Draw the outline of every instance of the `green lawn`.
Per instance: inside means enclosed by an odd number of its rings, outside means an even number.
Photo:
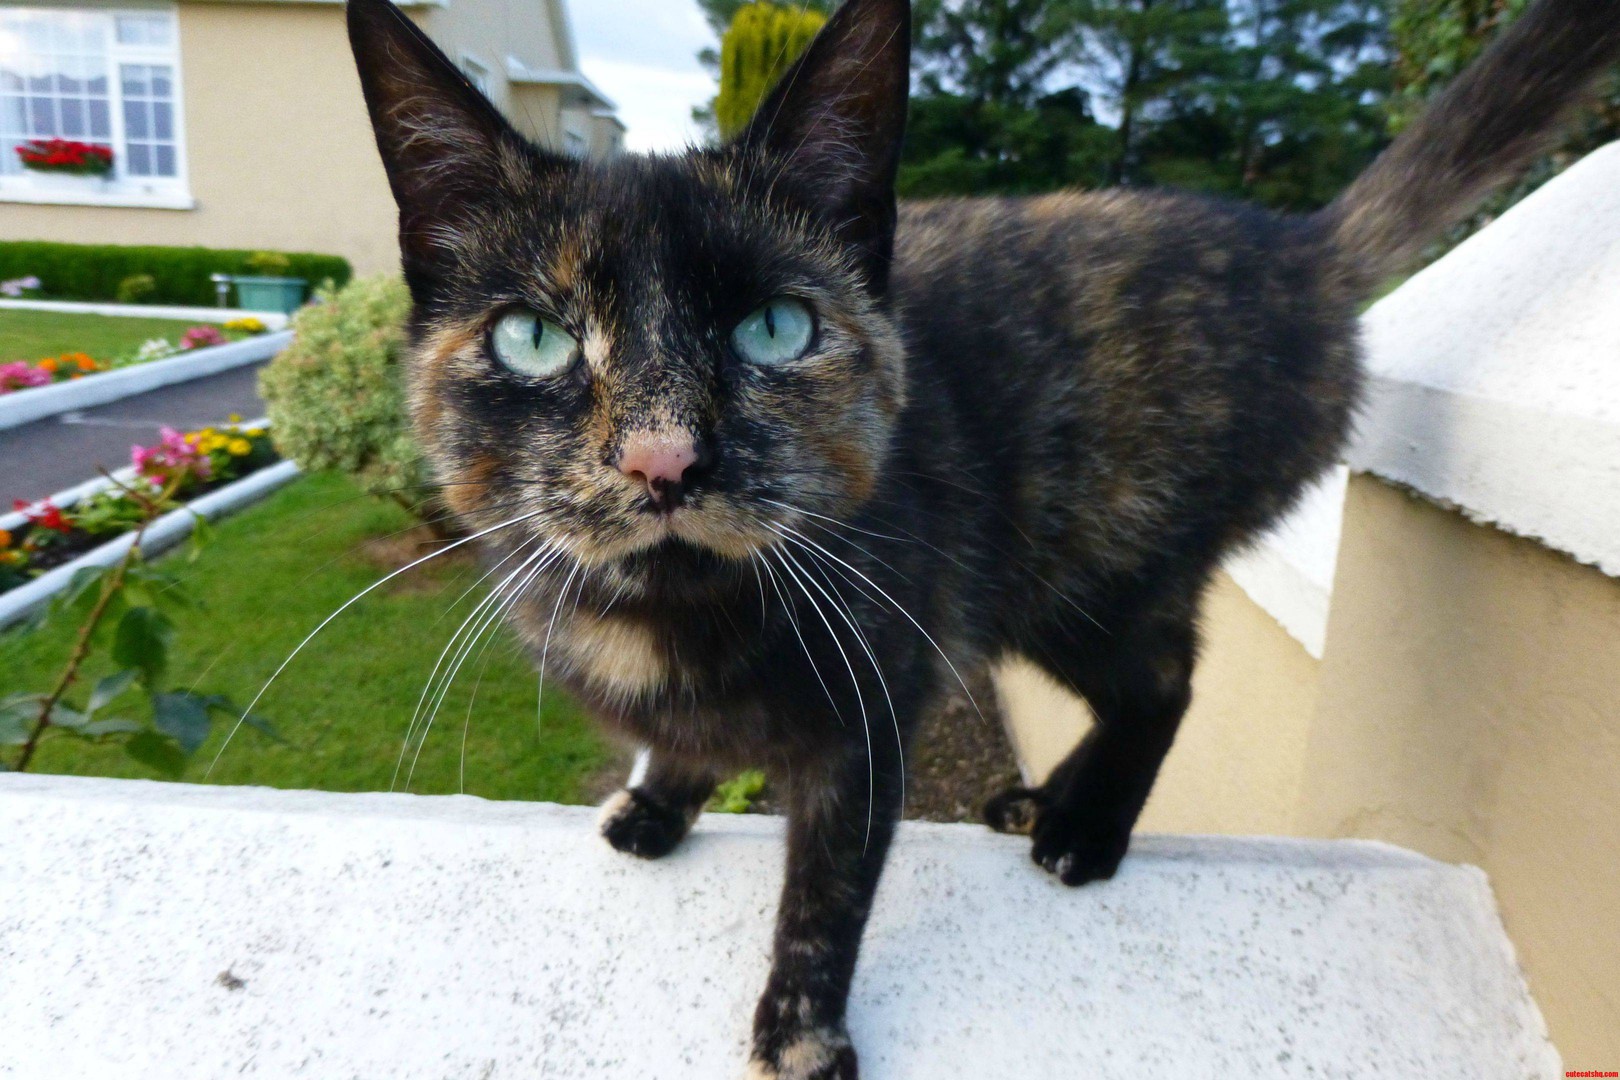
[[[7,309],[0,313],[0,363],[18,360],[31,361],[72,352],[83,352],[100,361],[109,361],[137,349],[147,340],[159,336],[177,344],[180,336],[197,322],[152,318],[74,314],[23,309]]]
[[[389,789],[407,725],[435,658],[478,594],[446,616],[446,608],[479,574],[468,564],[438,570],[438,561],[425,564],[371,594],[332,623],[289,667],[257,707],[287,741],[280,745],[245,727],[231,742],[209,782],[352,791]],[[195,564],[172,559],[206,609],[179,616],[171,686],[228,695],[245,705],[298,642],[334,609],[388,571],[359,550],[362,543],[408,524],[398,507],[361,497],[344,477],[321,475],[301,479],[260,505],[222,522]],[[548,689],[543,714],[537,718],[535,672],[503,629],[487,659],[469,722],[468,706],[482,666],[476,652],[444,703],[409,788],[420,793],[458,792],[465,729],[465,792],[492,798],[582,802],[586,780],[609,761],[608,751],[567,697]],[[41,631],[0,634],[0,684],[6,691],[45,689],[69,648],[72,627],[48,626]],[[155,775],[114,746],[93,746],[59,736],[43,744],[32,771],[128,777]],[[219,729],[188,766],[184,780],[201,782],[224,734]],[[109,669],[91,668],[92,679]]]

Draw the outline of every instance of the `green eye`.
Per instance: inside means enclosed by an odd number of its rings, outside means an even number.
[[[577,340],[555,323],[530,310],[518,310],[503,316],[495,326],[491,334],[492,347],[499,361],[511,371],[527,377],[542,378],[557,374],[570,366],[579,354],[580,346]]]
[[[731,342],[738,355],[749,363],[765,366],[780,364],[797,359],[808,351],[814,334],[814,322],[810,309],[801,301],[788,297],[778,297],[768,302],[742,320],[731,334]]]

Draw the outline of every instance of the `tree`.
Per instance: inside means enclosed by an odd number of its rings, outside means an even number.
[[[720,138],[727,139],[747,126],[760,102],[806,47],[826,20],[819,12],[756,1],[739,8],[722,38],[719,93],[712,106]]]
[[[918,0],[914,16],[914,66],[917,84],[899,183],[901,194],[914,196],[977,192],[1029,193],[1079,183],[1093,186],[1104,179],[1104,165],[1113,156],[1114,133],[1093,117],[1089,94],[1078,86],[1053,86],[1072,54],[1081,28],[1069,4],[1042,0]]]
[[[1324,205],[1370,161],[1387,139],[1384,106],[1390,83],[1380,0],[1230,0],[1218,48],[1202,44],[1190,61],[1183,49],[1182,77],[1164,93],[1156,125],[1142,138],[1136,161],[1138,179],[1237,195],[1275,206],[1306,209]]]
[[[722,40],[739,12],[752,4],[755,0],[698,0],[698,5],[715,35]],[[802,13],[826,16],[837,6],[838,0],[785,0],[780,6]],[[692,110],[692,118],[712,134],[717,130],[716,99]],[[699,51],[698,60],[719,80],[721,75],[721,51],[711,47]]]

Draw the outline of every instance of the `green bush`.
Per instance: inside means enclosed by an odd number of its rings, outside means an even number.
[[[267,404],[275,444],[282,454],[308,471],[335,469],[351,475],[367,493],[387,496],[412,509],[424,503],[428,470],[410,432],[404,370],[409,295],[402,280],[387,275],[359,279],[337,290],[321,289],[316,303],[302,308],[294,317],[295,342],[266,366],[260,377],[260,391]]]
[[[115,301],[120,283],[133,276],[150,275],[154,286],[145,303],[210,306],[217,301],[211,274],[248,275],[256,251],[183,247],[72,244],[37,241],[0,241],[0,281],[31,274],[42,280],[41,295],[55,299]],[[317,285],[329,281],[340,287],[350,280],[353,271],[345,259],[330,255],[287,253],[288,275],[303,278]]]
[[[135,274],[125,278],[119,282],[115,292],[115,298],[119,303],[134,304],[143,302],[156,291],[156,280],[149,274]]]
[[[786,7],[761,0],[738,9],[721,41],[720,90],[715,103],[715,117],[721,138],[729,138],[744,129],[763,98],[812,40],[826,19],[821,13],[796,6]]]

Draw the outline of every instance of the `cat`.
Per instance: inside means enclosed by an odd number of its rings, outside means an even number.
[[[414,429],[462,526],[478,537],[495,583],[489,613],[505,615],[542,666],[614,731],[651,752],[646,770],[604,807],[602,831],[614,848],[650,859],[668,854],[686,834],[722,774],[762,766],[780,787],[788,821],[786,869],[769,978],[756,1010],[749,1076],[779,1080],[849,1080],[859,1073],[844,1014],[863,929],[904,798],[904,747],[918,720],[967,673],[1012,653],[1029,659],[1090,702],[1097,725],[1042,785],[1000,793],[985,810],[993,827],[1029,831],[1034,861],[1070,886],[1112,877],[1190,698],[1200,597],[1221,559],[1276,521],[1343,449],[1361,388],[1356,312],[1378,285],[1545,147],[1557,121],[1620,52],[1620,7],[1609,0],[1540,0],[1333,204],[1312,216],[1284,216],[1208,198],[1134,190],[897,204],[894,187],[908,104],[910,13],[906,0],[847,0],[734,140],[677,154],[578,161],[528,143],[389,0],[350,0],[347,19],[366,104],[398,210],[402,266],[414,303],[410,384]]]

